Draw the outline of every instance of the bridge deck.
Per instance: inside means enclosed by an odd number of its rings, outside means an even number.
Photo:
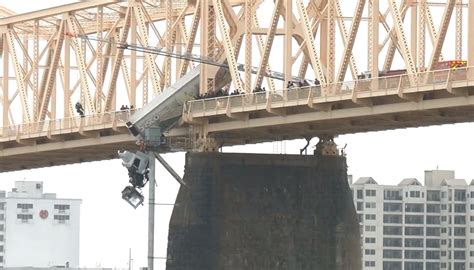
[[[331,84],[324,86],[313,86],[297,88],[274,92],[267,92],[190,101],[185,105],[182,125],[167,132],[168,143],[164,151],[176,151],[188,149],[191,145],[189,138],[190,134],[189,126],[193,125],[193,132],[198,132],[198,125],[207,125],[206,129],[213,137],[228,145],[243,144],[295,138],[312,137],[324,134],[343,134],[463,122],[471,122],[474,118],[474,84],[473,67],[454,70],[445,70],[419,74],[411,76],[405,75]],[[118,149],[137,149],[133,138],[124,125],[131,112],[115,112],[109,114],[63,119],[41,123],[20,125],[0,129],[0,172],[40,167],[114,158]]]
[[[189,124],[207,123],[207,130],[213,137],[221,139],[227,144],[242,144],[256,142],[317,136],[324,134],[343,134],[463,122],[474,121],[474,84],[473,67],[422,73],[410,76],[404,75],[330,84],[325,86],[311,86],[290,89],[271,93],[267,92],[189,101],[182,118]],[[176,129],[169,132],[173,137],[185,133],[185,129]]]

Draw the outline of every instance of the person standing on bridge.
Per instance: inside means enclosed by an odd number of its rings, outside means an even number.
[[[75,105],[76,110],[77,112],[81,117],[85,117],[84,113],[85,113],[84,109],[81,103],[79,102],[78,101]]]

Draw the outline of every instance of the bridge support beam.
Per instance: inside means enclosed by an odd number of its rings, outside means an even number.
[[[259,269],[263,270],[288,269],[312,270],[317,269],[337,270],[341,269],[361,269],[361,258],[359,227],[347,179],[345,158],[337,155],[277,155],[217,153],[188,153],[186,157],[185,176],[186,186],[181,186],[176,202],[170,222],[168,248],[167,270],[200,270]]]

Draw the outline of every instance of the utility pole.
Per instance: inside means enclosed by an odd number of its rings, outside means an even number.
[[[148,208],[149,206],[148,223],[148,266],[147,270],[154,270],[154,225],[155,217],[154,219],[155,213],[155,154],[151,151],[147,153],[149,157],[149,184],[148,182],[149,188],[149,201]]]
[[[129,248],[129,258],[128,267],[129,265],[128,269],[131,270],[132,268],[131,261],[132,263],[131,254],[131,248]]]

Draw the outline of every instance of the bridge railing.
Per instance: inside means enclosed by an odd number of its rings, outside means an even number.
[[[208,116],[206,115],[227,114],[242,111],[265,109],[275,106],[293,106],[309,104],[314,102],[318,102],[322,103],[340,100],[350,100],[359,93],[369,93],[369,96],[376,94],[395,94],[406,89],[414,89],[417,91],[426,91],[422,88],[428,86],[432,89],[436,86],[442,88],[447,86],[447,83],[468,81],[468,74],[474,73],[474,67],[466,67],[462,68],[431,71],[414,74],[404,74],[391,76],[363,79],[356,81],[339,82],[323,85],[304,86],[269,92],[261,92],[245,94],[225,96],[188,101],[186,105],[184,113],[189,115]]]
[[[10,140],[13,138],[19,138],[26,139],[30,137],[37,137],[47,135],[56,135],[84,131],[94,130],[106,128],[110,128],[114,126],[123,126],[133,112],[133,111],[128,110],[126,111],[119,111],[100,114],[80,116],[53,120],[49,120],[33,123],[27,123],[0,128],[0,138]]]

